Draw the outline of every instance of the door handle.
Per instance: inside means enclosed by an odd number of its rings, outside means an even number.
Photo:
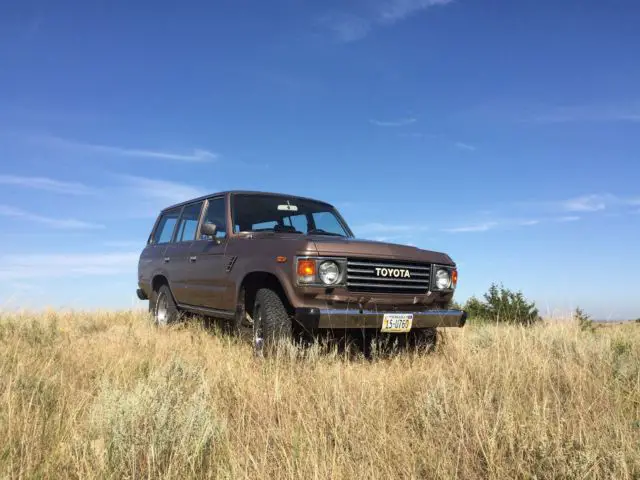
[[[170,257],[164,257],[163,261],[165,262],[163,263],[169,263],[170,259]]]
[[[192,263],[196,262],[197,258],[197,256],[190,256],[189,259],[190,262]]]

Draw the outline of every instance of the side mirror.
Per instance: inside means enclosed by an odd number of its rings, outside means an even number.
[[[208,222],[201,225],[201,235],[209,236],[210,237],[215,238],[218,230],[216,225],[213,223]]]

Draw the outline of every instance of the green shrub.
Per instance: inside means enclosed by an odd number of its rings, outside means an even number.
[[[472,296],[466,303],[464,309],[468,312],[470,317],[480,320],[498,323],[505,323],[530,325],[540,320],[539,312],[534,302],[528,302],[522,292],[509,290],[502,285],[493,283],[487,292],[483,296],[484,301]]]
[[[579,327],[582,331],[586,331],[593,332],[595,329],[593,325],[593,322],[588,314],[587,314],[581,309],[578,306],[573,313],[573,317],[577,322]]]
[[[463,309],[463,306],[457,302],[452,300],[451,300],[446,304],[445,308],[452,310],[459,310]]]

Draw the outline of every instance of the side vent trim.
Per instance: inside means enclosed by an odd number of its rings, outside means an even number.
[[[237,256],[231,256],[225,268],[226,272],[229,273],[233,268],[237,259]]]

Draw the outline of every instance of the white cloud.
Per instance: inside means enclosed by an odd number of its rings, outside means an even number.
[[[145,244],[144,239],[139,240],[122,240],[104,241],[102,244],[106,247],[119,249],[122,248],[143,248]]]
[[[517,225],[522,226],[533,226],[538,225],[541,221],[537,219],[531,219],[529,220],[522,220],[517,222]]]
[[[504,218],[458,227],[444,229],[443,231],[450,233],[462,233],[485,232],[496,228],[509,229],[520,227],[524,227],[535,226],[551,222],[572,222],[581,219],[577,216],[565,216],[563,217],[527,219],[522,219]]]
[[[567,222],[571,222],[578,221],[582,218],[578,216],[563,216],[561,217],[554,218],[554,221],[563,223]]]
[[[461,233],[484,232],[490,230],[498,226],[498,222],[490,221],[492,222],[487,222],[483,223],[464,226],[444,229],[443,231],[450,233]]]
[[[431,7],[452,3],[453,0],[381,0],[370,2],[368,10],[359,14],[336,12],[324,16],[319,22],[329,29],[337,40],[343,42],[351,42],[359,40],[367,36],[373,28],[384,26],[389,26]]]
[[[388,0],[381,3],[378,10],[377,21],[380,23],[391,24],[417,13],[430,7],[441,5],[445,5],[450,3],[454,0]]]
[[[116,275],[135,271],[139,257],[139,252],[121,253],[77,254],[34,254],[6,255],[0,256],[0,281],[12,280],[64,277]]]
[[[381,127],[399,127],[409,125],[417,122],[417,118],[409,117],[411,118],[407,118],[390,121],[369,120],[371,124]]]
[[[426,134],[419,132],[400,132],[396,134],[400,137],[409,138],[419,138],[432,137],[433,135]]]
[[[640,205],[640,197],[626,197],[610,194],[588,194],[559,202],[559,207],[563,210],[569,212],[597,212],[616,207],[618,208],[631,207]]]
[[[483,232],[495,229],[506,230],[522,227],[533,226],[545,224],[577,222],[583,218],[578,213],[586,214],[602,212],[612,208],[614,213],[621,215],[637,213],[636,206],[640,205],[640,197],[626,197],[609,194],[590,194],[559,201],[536,202],[515,204],[519,206],[535,207],[537,218],[520,218],[509,215],[507,211],[499,212],[487,212],[491,215],[479,213],[476,223],[448,228],[442,228],[442,232],[455,233],[464,233]]]
[[[52,145],[95,153],[124,157],[131,157],[188,162],[208,162],[217,159],[218,155],[208,150],[202,149],[195,149],[190,152],[184,153],[179,153],[170,151],[133,148],[95,144],[74,141],[56,137],[41,137],[38,139]]]
[[[17,281],[18,282],[12,282],[8,285],[12,290],[17,291],[32,291],[37,288],[36,286],[30,283]]]
[[[585,122],[640,122],[640,104],[630,102],[629,104],[623,105],[585,105],[563,106],[549,108],[546,112],[533,115],[532,121],[542,123],[562,123]]]
[[[591,212],[605,210],[608,205],[616,201],[615,197],[611,195],[592,194],[590,195],[585,195],[566,200],[560,203],[563,210],[571,212]]]
[[[473,151],[477,150],[477,147],[474,146],[463,142],[456,142],[455,145],[455,147],[461,150],[469,151]]]
[[[94,189],[81,183],[61,181],[45,177],[18,176],[14,175],[0,175],[0,184],[5,185],[11,185],[63,194],[76,195],[86,195],[95,193]]]
[[[25,211],[21,209],[5,205],[0,205],[0,216],[11,217],[42,224],[57,229],[77,229],[81,230],[94,229],[101,229],[106,228],[102,225],[73,219],[63,219],[47,217]]]
[[[186,184],[170,181],[130,175],[121,175],[120,177],[131,189],[134,193],[150,199],[158,200],[168,204],[178,203],[210,193],[215,190],[206,191],[198,187]]]
[[[514,98],[506,98],[494,98],[489,102],[472,107],[459,114],[465,117],[470,117],[480,120],[485,120],[534,125],[555,125],[577,123],[603,123],[630,123],[634,124],[640,122],[640,99],[630,99],[620,103],[596,103],[577,105],[565,105],[533,104],[529,102],[514,102]]]
[[[340,41],[347,43],[359,40],[363,38],[368,34],[372,27],[371,22],[368,20],[355,15],[344,13],[334,13],[325,16],[319,21],[329,29],[335,38]]]
[[[556,213],[594,213],[615,210],[625,213],[629,208],[640,204],[640,197],[614,195],[609,193],[595,193],[582,195],[562,200],[551,201],[517,202],[515,205],[517,206]]]

